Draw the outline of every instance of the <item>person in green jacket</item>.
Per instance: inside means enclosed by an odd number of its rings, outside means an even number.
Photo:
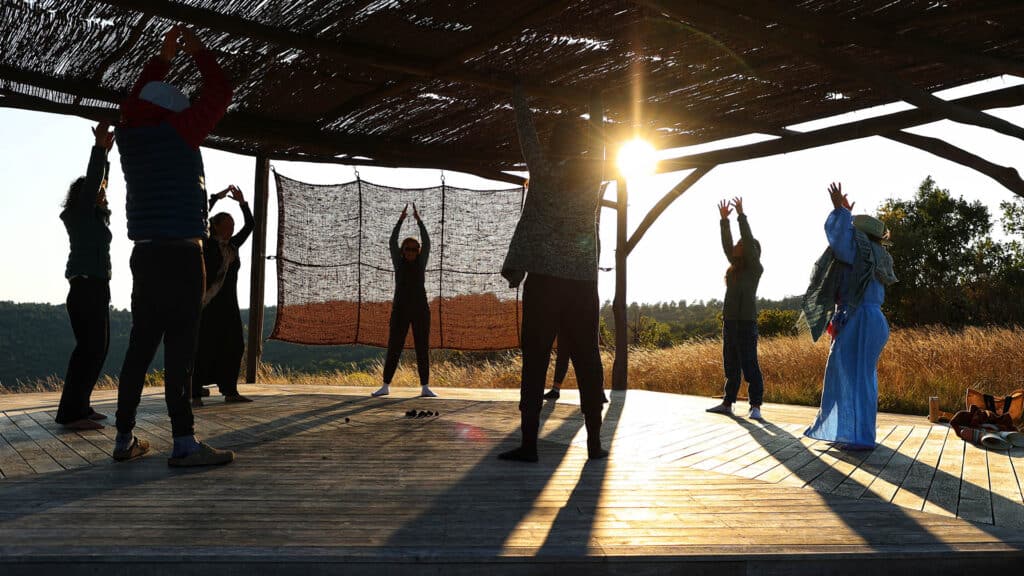
[[[744,211],[742,198],[736,196],[731,203],[723,199],[719,204],[722,247],[730,264],[725,276],[726,292],[723,308],[723,362],[726,379],[723,402],[706,410],[712,413],[732,415],[732,406],[736,401],[741,382],[741,374],[747,381],[750,407],[749,418],[758,420],[762,419],[760,408],[763,398],[764,384],[757,357],[757,345],[758,337],[756,292],[762,272],[760,243],[753,237]],[[741,238],[734,246],[732,239],[729,217],[733,207],[736,211]]]
[[[66,305],[76,343],[69,360],[60,402],[55,420],[67,428],[77,430],[100,429],[104,426],[97,421],[107,418],[90,407],[90,398],[105,361],[109,346],[109,314],[111,266],[110,247],[112,236],[109,227],[110,212],[106,197],[106,183],[109,166],[107,156],[113,144],[113,135],[107,123],[101,123],[93,129],[95,144],[92,148],[86,176],[76,179],[70,186],[60,215],[69,236],[70,250],[65,275],[70,284]]]

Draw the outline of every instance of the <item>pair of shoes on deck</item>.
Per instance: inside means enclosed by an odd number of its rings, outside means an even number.
[[[732,405],[723,401],[722,403],[705,410],[707,413],[720,414],[730,416],[734,416]],[[760,406],[751,406],[747,417],[752,420],[763,421],[764,419],[760,410]]]
[[[390,386],[386,384],[377,390],[371,393],[371,397],[379,397],[386,396],[390,394]],[[437,397],[438,395],[429,388],[429,386],[421,386],[421,392],[418,397]]]
[[[168,458],[167,465],[173,467],[191,467],[230,464],[234,459],[234,452],[229,450],[220,450],[212,447],[207,444],[200,442],[197,449],[187,455]],[[121,462],[138,458],[149,452],[150,444],[145,440],[134,436],[132,442],[127,449],[115,449],[113,453],[114,460]]]

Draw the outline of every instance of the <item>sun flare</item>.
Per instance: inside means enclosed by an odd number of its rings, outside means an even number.
[[[617,161],[619,172],[628,179],[647,176],[654,173],[657,163],[656,151],[652,145],[644,140],[637,138],[623,143],[619,150]]]

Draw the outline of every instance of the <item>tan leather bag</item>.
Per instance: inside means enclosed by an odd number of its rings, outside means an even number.
[[[1015,426],[1020,426],[1024,417],[1024,389],[1018,389],[1003,397],[996,397],[968,387],[966,394],[966,406],[968,410],[973,406],[996,413],[998,415],[1009,414]]]

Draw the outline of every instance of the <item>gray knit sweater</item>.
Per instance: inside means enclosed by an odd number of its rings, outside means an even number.
[[[527,163],[530,178],[528,193],[501,272],[512,287],[517,287],[528,272],[575,280],[596,281],[598,268],[597,212],[600,206],[600,174],[586,169],[583,162],[553,162],[544,156],[533,122],[528,104],[518,87],[513,94],[517,128],[523,155]]]

